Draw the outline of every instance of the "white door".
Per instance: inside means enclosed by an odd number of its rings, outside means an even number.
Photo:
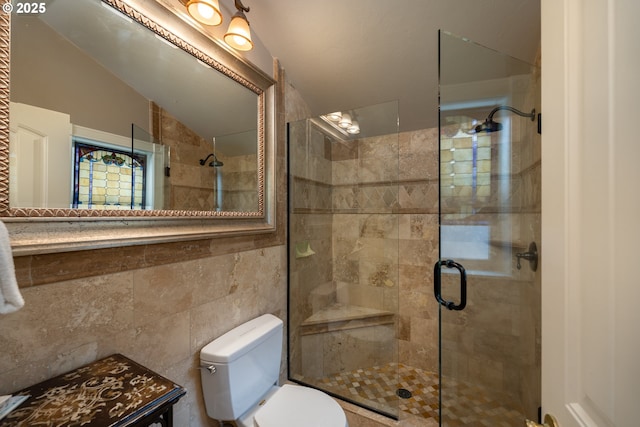
[[[640,137],[640,26],[637,21],[640,14],[640,3],[636,0],[542,0],[542,273],[542,412],[555,415],[561,427],[584,426],[605,426],[628,427],[640,425],[640,242]]]
[[[71,132],[70,115],[25,104],[10,102],[10,207],[70,208],[72,190],[71,177]]]

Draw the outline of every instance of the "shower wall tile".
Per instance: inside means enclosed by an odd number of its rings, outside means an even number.
[[[399,187],[398,203],[401,212],[412,213],[438,213],[439,197],[439,182],[435,181],[414,181],[402,183]]]
[[[376,136],[358,140],[359,157],[363,159],[371,158],[382,159],[393,159],[393,163],[389,164],[386,168],[397,170],[397,159],[399,147],[399,137],[395,133],[390,135]]]
[[[339,160],[332,162],[332,182],[334,186],[357,185],[359,180],[359,161],[357,157],[353,159]]]
[[[325,369],[324,359],[325,355],[324,348],[324,338],[323,334],[312,334],[300,337],[301,345],[301,370],[299,371],[304,377],[312,379],[320,379],[325,376],[324,367]]]
[[[375,157],[360,157],[358,167],[358,177],[361,183],[370,183],[393,182],[398,180],[397,154],[393,156]]]
[[[334,264],[333,279],[338,282],[347,283],[358,284],[360,281],[360,270],[358,261],[348,260],[334,260]]]
[[[155,121],[153,133],[165,145],[169,146],[171,151],[171,176],[169,180],[169,191],[170,197],[165,197],[165,209],[204,210],[213,210],[213,194],[214,168],[205,168],[199,164],[199,160],[207,156],[212,150],[212,143],[205,140],[178,120],[165,110],[153,104]]]
[[[360,215],[360,237],[395,239],[398,237],[398,217],[395,215]]]
[[[307,131],[307,120],[301,120],[299,121],[293,121],[288,124],[289,130],[289,139],[288,150],[290,175],[297,177],[309,179],[311,177],[308,170],[307,152],[308,148]]]
[[[331,144],[331,140],[320,130],[311,123],[309,132],[308,147],[305,160],[309,163],[308,177],[313,180],[327,184],[331,184],[332,180],[332,175],[331,154],[326,147]]]
[[[316,212],[329,211],[331,200],[331,193],[332,189],[329,185],[316,181],[294,177],[291,181],[291,187],[293,204],[292,208],[296,211],[307,211]]]
[[[363,367],[380,365],[394,359],[396,351],[395,336],[395,328],[391,326],[371,326],[321,334],[323,341],[323,377],[342,372],[355,370]]]
[[[398,267],[396,262],[381,262],[361,261],[359,265],[360,269],[359,276],[365,280],[367,285],[374,287],[378,287],[397,288]]]
[[[337,298],[337,302],[341,304],[373,308],[375,309],[384,310],[389,308],[385,304],[385,294],[383,289],[381,288],[361,284],[347,283],[348,286],[340,286],[338,289]]]
[[[427,260],[437,259],[438,246],[437,242],[422,240],[412,240],[400,240],[400,252],[402,255],[401,263],[411,265],[424,265]]]
[[[437,260],[437,258],[432,260],[425,260],[425,263],[432,261],[431,265],[417,265],[399,264],[399,287],[401,291],[412,291],[431,292],[433,283],[433,265]]]
[[[283,113],[286,115],[285,120],[286,123],[305,123],[305,119],[312,116],[310,108],[303,98],[299,91],[288,81],[283,81],[281,87],[286,96],[284,96],[284,109]],[[281,78],[284,80],[285,71],[280,69]]]
[[[330,158],[332,162],[332,167],[335,167],[335,165],[347,160],[357,160],[359,156],[358,149],[358,140],[353,140],[351,141],[334,141],[330,146]],[[335,180],[335,174],[334,177]]]

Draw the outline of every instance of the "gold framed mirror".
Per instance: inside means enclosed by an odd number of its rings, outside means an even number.
[[[11,62],[16,56],[12,49],[12,17],[8,14],[0,15],[0,119],[4,126],[0,129],[0,215],[9,228],[14,253],[20,255],[196,239],[223,236],[274,231],[275,81],[255,66],[237,57],[168,7],[157,2],[98,0],[82,4],[96,9],[82,14],[93,18],[107,30],[92,39],[103,40],[98,46],[111,45],[111,51],[117,51],[122,63],[135,65],[136,57],[122,57],[122,43],[104,40],[105,34],[112,33],[129,45],[139,46],[140,30],[172,54],[174,50],[191,64],[178,70],[181,81],[191,80],[196,74],[220,77],[231,83],[229,90],[217,87],[217,93],[232,93],[228,100],[210,95],[218,104],[189,106],[186,113],[175,107],[195,99],[194,90],[178,85],[175,77],[162,85],[161,92],[146,96],[149,119],[130,123],[131,137],[119,130],[111,131],[104,116],[127,110],[127,105],[114,107],[109,104],[98,114],[103,123],[92,126],[90,117],[79,125],[75,122],[66,148],[61,151],[51,144],[43,150],[24,150],[44,165],[35,171],[27,169],[29,177],[40,174],[39,182],[53,182],[54,177],[43,174],[41,170],[54,170],[53,175],[74,175],[61,185],[50,185],[52,193],[62,187],[61,201],[51,203],[55,196],[41,198],[51,204],[41,204],[31,195],[18,198],[11,194],[26,194],[15,184],[21,182],[15,166],[18,156],[12,148],[17,120],[16,104],[29,104],[28,92],[21,88],[31,86],[10,75]],[[134,194],[134,184],[127,191],[132,197],[115,207],[83,204],[78,154],[101,153],[87,156],[92,162],[107,163],[106,159],[132,164],[146,146],[151,154],[145,159],[159,159],[159,163],[140,176],[156,175],[156,184],[147,183],[143,192]],[[198,123],[197,111],[216,111],[229,110],[245,121],[236,128],[203,129]],[[236,134],[246,134],[256,143],[246,151],[239,150],[242,163],[235,170],[246,170],[241,191],[231,183],[231,172],[226,176],[218,171],[226,166],[233,170],[234,156],[224,153],[241,145]],[[151,65],[142,77],[122,77],[126,84],[133,88],[135,81],[152,81],[151,71],[179,61],[138,47],[137,55]],[[127,148],[128,157],[110,145],[101,146],[102,140],[93,151],[75,147],[105,135],[116,135]],[[66,12],[55,14],[51,9],[46,28],[71,27],[59,18],[80,20]],[[221,175],[230,189],[227,193],[243,193],[244,205],[223,200],[220,182]],[[212,188],[199,188],[184,181],[195,175],[199,181],[211,182]],[[64,39],[90,40],[74,26]],[[20,31],[35,31],[36,24],[27,22]],[[23,98],[14,101],[8,86],[12,79],[11,87]],[[208,81],[200,84],[200,92],[207,93],[202,88],[217,85]],[[76,118],[89,108],[84,105],[77,108]],[[230,123],[235,117],[222,117],[217,123]],[[111,60],[101,57],[94,60],[102,66]],[[211,114],[204,114],[205,122],[215,122]],[[168,196],[152,192],[169,188]],[[246,182],[255,183],[255,190],[247,189]],[[98,105],[107,94],[94,97]],[[23,44],[20,53],[34,49]],[[196,136],[186,139],[185,129]],[[118,77],[126,71],[109,71]],[[65,96],[48,96],[56,102]],[[58,155],[57,163],[45,160]],[[237,99],[244,99],[244,104],[232,104]],[[118,122],[122,129],[128,116]],[[180,133],[167,136],[176,127]],[[26,70],[16,62],[16,70]],[[130,176],[125,176],[122,180],[132,181]],[[95,17],[104,10],[107,15]],[[46,87],[53,83],[40,81]],[[147,201],[133,205],[138,199]],[[126,26],[134,26],[130,33]],[[253,120],[253,128],[246,127]]]

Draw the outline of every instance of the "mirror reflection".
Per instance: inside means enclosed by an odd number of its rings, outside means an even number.
[[[84,209],[220,211],[254,212],[259,210],[258,172],[259,168],[259,95],[185,52],[136,22],[100,1],[54,0],[47,2],[46,12],[38,15],[11,15],[10,206],[24,208],[77,208]]]

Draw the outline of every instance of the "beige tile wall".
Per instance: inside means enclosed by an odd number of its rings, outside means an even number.
[[[283,245],[266,248],[72,280],[47,285],[23,288],[25,307],[18,312],[0,318],[0,346],[5,349],[0,356],[0,394],[9,393],[113,353],[121,353],[187,387],[187,394],[176,407],[176,425],[202,426],[212,425],[203,412],[202,396],[198,369],[198,351],[211,340],[243,322],[264,313],[271,313],[286,320],[286,252]]]
[[[176,426],[202,427],[219,425],[205,415],[197,364],[199,349],[215,337],[245,321],[264,313],[272,313],[286,320],[285,191],[277,191],[277,232],[269,234],[106,249],[67,253],[34,255],[15,258],[16,273],[26,304],[19,312],[0,317],[0,346],[5,350],[0,355],[0,394],[9,393],[115,352],[121,353],[169,378],[187,388],[187,395],[177,404],[174,416]],[[279,80],[278,95],[276,170],[283,171],[276,176],[276,188],[285,188],[284,139],[284,80]],[[284,353],[281,378],[285,379],[286,353]],[[278,79],[284,79],[282,69],[277,69]]]
[[[396,312],[397,333],[393,339],[369,352],[363,343],[351,356],[344,350],[360,334],[367,334],[372,331],[354,331],[307,338],[300,344],[295,331],[292,338],[293,350],[291,361],[294,373],[310,373],[318,377],[360,367],[397,361],[399,352],[401,362],[432,371],[437,371],[437,307],[432,298],[432,267],[438,257],[438,132],[434,129],[346,141],[333,141],[309,122],[297,122],[290,127],[291,140],[300,142],[290,146],[291,166],[294,177],[291,193],[293,212],[290,232],[294,240],[309,241],[316,254],[306,259],[291,259],[292,328],[298,325],[312,314],[335,302]],[[308,355],[315,342],[318,349],[322,348],[322,357]],[[330,297],[323,299],[313,297],[321,290]],[[377,338],[389,336],[383,329]]]

